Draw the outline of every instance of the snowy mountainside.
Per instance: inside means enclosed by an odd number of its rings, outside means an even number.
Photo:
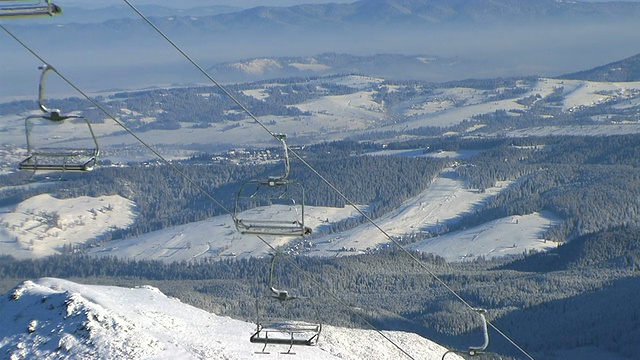
[[[117,228],[126,228],[135,221],[135,203],[118,195],[94,197],[84,196],[71,199],[57,199],[48,194],[41,194],[25,200],[12,209],[0,213],[0,254],[10,254],[17,258],[25,258],[40,257],[60,253],[64,245],[69,246],[80,244],[97,238]]]
[[[365,56],[359,56],[340,53],[324,53],[318,55],[306,57],[267,57],[253,58],[217,64],[208,69],[218,78],[228,82],[249,81],[306,76],[321,76],[356,73],[393,79],[407,79],[407,72],[414,74],[423,74],[418,78],[427,78],[431,76],[430,80],[445,69],[463,69],[464,65],[469,65],[468,61],[423,55],[380,54]]]
[[[51,359],[101,358],[140,359],[244,359],[256,357],[263,359],[280,358],[280,351],[286,351],[289,346],[269,345],[270,355],[257,355],[253,352],[262,350],[263,345],[250,343],[249,338],[256,328],[254,324],[215,315],[168,297],[155,288],[148,286],[125,288],[109,286],[83,285],[55,278],[45,278],[33,281],[26,281],[0,298],[0,355],[12,359],[46,358]],[[403,356],[392,344],[373,331],[324,326],[317,346],[293,348],[299,359],[397,359]],[[385,331],[384,333],[413,357],[421,359],[440,359],[446,349],[415,334]],[[451,359],[460,358],[452,355]]]

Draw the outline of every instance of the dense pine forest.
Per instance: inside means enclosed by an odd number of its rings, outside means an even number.
[[[555,125],[599,125],[604,117],[610,122],[640,120],[636,106],[628,106],[623,98],[592,106],[562,111],[565,88],[557,87],[551,94],[521,97],[539,81],[533,77],[518,79],[467,80],[437,85],[414,81],[374,84],[372,101],[387,108],[389,121],[400,122],[411,119],[394,117],[392,109],[416,98],[433,96],[443,89],[461,87],[480,90],[489,102],[516,98],[526,110],[513,109],[475,115],[447,128],[430,127],[411,129],[402,133],[404,141],[380,141],[401,135],[394,132],[364,132],[347,140],[295,147],[296,156],[291,156],[291,177],[304,186],[307,205],[344,207],[345,201],[300,162],[302,158],[354,203],[367,206],[367,215],[376,220],[425,190],[443,170],[455,169],[454,174],[469,189],[483,193],[504,180],[511,184],[473,209],[442,225],[440,233],[470,228],[502,217],[548,211],[562,220],[544,234],[545,239],[562,245],[546,253],[529,253],[506,259],[485,259],[464,263],[449,263],[432,254],[418,254],[420,263],[475,307],[487,308],[489,319],[538,359],[565,349],[600,348],[627,359],[636,357],[635,342],[640,336],[640,309],[636,305],[640,289],[640,136],[557,136],[510,138],[500,135],[503,130]],[[360,327],[413,331],[450,347],[463,348],[480,342],[479,319],[431,275],[393,245],[364,255],[335,258],[281,256],[274,270],[277,285],[301,296],[305,300],[289,306],[272,306],[265,291],[269,280],[269,259],[216,260],[206,258],[196,262],[168,263],[83,255],[83,248],[64,248],[64,254],[36,260],[17,260],[7,256],[0,257],[0,290],[7,292],[21,280],[50,276],[88,283],[130,286],[150,284],[183,301],[216,313],[254,321],[257,309],[277,317],[309,318],[327,324]],[[244,182],[281,174],[284,166],[277,156],[265,162],[247,161],[257,152],[279,154],[281,149],[251,149],[243,155],[202,153],[171,164],[217,200],[218,205],[168,165],[156,162],[112,164],[107,160],[89,174],[64,174],[64,181],[37,183],[38,179],[25,172],[0,175],[0,206],[12,206],[38,194],[48,193],[59,199],[83,196],[119,195],[135,202],[137,217],[132,226],[114,231],[91,241],[99,244],[222,215],[234,209],[236,195]],[[214,87],[197,87],[114,94],[98,100],[135,132],[209,127],[218,122],[238,127],[245,115]],[[258,115],[301,117],[310,115],[295,106],[308,100],[354,93],[362,89],[332,83],[331,77],[278,79],[278,86],[258,83],[229,86],[229,90]],[[55,108],[77,109],[96,122],[105,121],[104,115],[84,100],[70,98],[50,101]],[[497,333],[491,332],[490,351],[517,358],[520,354]],[[343,231],[366,222],[356,217],[326,225],[313,237]],[[33,100],[0,104],[0,114],[18,114],[37,107]],[[418,157],[372,155],[380,150],[416,150]],[[423,232],[396,239],[398,243],[407,244],[439,234]],[[466,151],[473,156],[461,158],[441,158],[440,151]],[[469,129],[480,123],[484,132],[497,134],[488,138]],[[259,92],[270,101],[263,101],[247,94]]]
[[[540,359],[549,351],[593,345],[632,359],[635,353],[634,339],[640,338],[639,309],[635,304],[640,291],[640,225],[637,220],[640,204],[640,139],[637,135],[598,137],[544,137],[513,139],[430,138],[387,144],[386,149],[422,149],[425,155],[437,150],[475,150],[476,155],[462,160],[367,155],[382,148],[380,144],[346,141],[313,145],[298,152],[354,202],[371,205],[371,215],[377,218],[428,187],[441,170],[451,166],[468,187],[482,191],[505,179],[513,184],[472,213],[466,214],[447,228],[453,230],[512,215],[548,210],[563,219],[561,225],[547,232],[547,238],[564,244],[549,253],[525,254],[518,258],[498,260],[484,259],[471,263],[448,263],[434,255],[422,255],[420,261],[468,301],[489,311],[490,320]],[[363,319],[380,328],[411,330],[449,346],[464,347],[479,340],[478,319],[426,272],[393,247],[381,253],[342,258],[282,257],[275,269],[278,284],[304,296],[310,302],[290,307],[270,307],[265,301],[270,259],[231,260],[172,263],[67,255],[20,261],[5,256],[0,259],[2,290],[7,291],[22,279],[50,276],[73,279],[81,282],[130,286],[150,284],[175,297],[218,314],[254,320],[257,304],[280,316],[309,316],[309,307],[317,308],[322,323],[366,327]],[[84,176],[67,175],[66,181],[43,186],[0,191],[2,205],[12,205],[39,193],[50,193],[61,198],[118,194],[136,201],[139,218],[131,228],[114,232],[101,241],[138,234],[225,213],[165,165],[131,164],[125,167],[102,167]],[[204,154],[174,164],[229,208],[241,182],[282,172],[282,164],[242,166],[229,162],[211,161],[215,154]],[[292,175],[308,189],[307,202],[312,205],[343,206],[343,201],[294,160]],[[492,334],[491,350],[516,357],[517,353],[496,334]],[[0,177],[4,185],[23,184],[30,178],[22,173]],[[331,232],[359,225],[360,221],[332,224]],[[340,296],[339,304],[327,291]]]

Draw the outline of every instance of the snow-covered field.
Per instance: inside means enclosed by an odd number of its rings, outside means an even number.
[[[443,257],[448,261],[470,261],[481,257],[487,259],[525,254],[534,251],[547,251],[554,248],[559,244],[544,240],[542,234],[549,228],[560,223],[560,219],[549,213],[535,213],[522,216],[513,216],[493,221],[468,229],[449,233],[430,239],[424,240],[409,246],[408,249],[437,254]]]
[[[44,194],[29,199],[0,213],[0,253],[13,255],[18,258],[36,258],[62,252],[63,245],[75,245],[98,239],[113,228],[127,228],[135,218],[135,205],[130,201],[118,196],[94,198],[86,197],[60,200]],[[239,258],[262,257],[270,252],[270,247],[254,235],[243,235],[238,232],[230,215],[224,215],[193,223],[173,227],[129,238],[111,241],[90,249],[89,253],[99,257],[108,255],[139,260],[188,261],[203,258]],[[440,236],[412,245],[411,249],[437,254],[451,261],[471,260],[479,256],[490,258],[520,254],[524,252],[549,250],[557,245],[542,239],[543,230],[560,222],[551,214],[537,214],[501,219],[477,227]],[[438,233],[465,214],[480,208],[486,200],[510,185],[504,181],[482,193],[465,187],[456,177],[454,169],[448,169],[436,178],[425,191],[401,205],[398,209],[375,220],[376,224],[390,236],[399,237],[422,233]],[[297,247],[298,252],[314,256],[341,256],[365,253],[391,244],[390,240],[376,227],[369,222],[346,231],[322,236],[323,228],[329,223],[360,215],[353,207],[337,208],[305,206],[305,226],[311,227],[318,236]],[[239,218],[274,220],[287,220],[294,210],[291,206],[275,205],[268,207],[256,208],[240,214]],[[273,247],[289,245],[298,238],[271,236],[262,236]],[[448,152],[434,156],[463,157],[469,154]],[[412,156],[412,152],[402,152],[394,155]],[[358,207],[365,212],[367,207]]]
[[[0,254],[9,254],[17,258],[35,258],[60,253],[64,245],[68,246],[75,245],[98,239],[104,234],[116,228],[125,228],[131,225],[135,219],[135,206],[133,202],[117,195],[105,196],[94,198],[85,196],[72,199],[57,199],[47,194],[35,196],[24,201],[12,209],[6,209],[0,213]]]
[[[159,260],[167,262],[198,259],[203,257],[222,258],[237,258],[260,257],[268,255],[270,248],[254,235],[243,235],[238,232],[230,215],[224,215],[211,218],[207,220],[169,228],[153,232],[136,237],[110,242],[101,247],[92,249],[90,253],[99,256],[109,255],[140,260]],[[305,225],[317,231],[323,224],[323,220],[330,219],[336,221],[357,215],[353,208],[338,208],[314,207],[306,206],[305,211]],[[280,220],[289,212],[290,207],[275,205],[267,208],[257,208],[238,215],[240,217],[255,218],[255,214],[259,214],[263,219]],[[295,238],[288,237],[263,236],[263,239],[273,246],[281,246]]]
[[[400,131],[430,126],[449,126],[457,124],[475,115],[491,113],[500,110],[525,109],[517,100],[532,96],[539,95],[543,97],[551,94],[557,89],[562,88],[564,97],[562,108],[567,111],[580,106],[591,106],[611,100],[628,98],[632,101],[639,101],[637,95],[640,88],[640,82],[618,83],[607,83],[543,78],[527,92],[512,99],[491,101],[492,91],[463,88],[438,89],[433,95],[410,100],[388,110],[384,104],[373,101],[377,85],[382,79],[352,75],[331,79],[334,83],[348,85],[361,90],[352,94],[336,96],[327,96],[293,105],[304,111],[308,111],[313,115],[296,117],[266,116],[258,118],[264,123],[268,123],[271,132],[288,133],[290,144],[306,144],[312,142],[340,140],[347,136],[369,132]],[[152,130],[138,135],[146,142],[155,146],[172,147],[188,144],[204,144],[213,151],[223,151],[240,147],[265,147],[278,145],[266,131],[252,120],[244,120],[237,127],[225,122],[212,124],[210,128],[194,129],[187,125],[176,131]],[[106,154],[137,143],[130,135],[123,134],[120,127],[108,118],[102,123],[92,124],[102,151]],[[3,135],[3,144],[25,148],[24,117],[28,114],[0,116],[0,130]],[[639,124],[630,124],[622,129],[602,125],[597,134],[640,132]],[[4,154],[0,148],[0,163],[15,162],[15,154]],[[259,99],[264,99],[265,93],[256,88],[244,93]],[[391,120],[396,114],[406,118],[399,123],[395,123]],[[146,158],[152,158],[151,154],[145,153]],[[128,109],[122,109],[124,117]],[[277,86],[277,84],[266,84],[265,86]],[[576,130],[570,127],[569,132]]]
[[[108,231],[129,226],[135,218],[135,207],[132,202],[118,196],[94,198],[87,197],[60,200],[44,194],[26,200],[14,208],[4,210],[0,215],[0,252],[20,258],[36,258],[61,252],[63,245],[74,245],[97,239]],[[224,215],[193,223],[173,227],[129,238],[111,241],[90,249],[88,253],[98,256],[108,255],[139,260],[188,261],[203,258],[238,258],[261,257],[269,253],[270,247],[254,236],[239,234],[230,215]],[[525,216],[501,219],[473,228],[440,236],[412,245],[411,249],[437,254],[451,261],[471,260],[479,256],[494,257],[515,255],[532,250],[543,251],[555,247],[554,243],[542,241],[542,232],[560,221],[551,214],[530,214]],[[450,169],[441,174],[425,191],[401,205],[398,209],[376,220],[376,224],[388,234],[395,237],[428,232],[434,234],[463,215],[478,208],[489,198],[508,186],[506,181],[482,193],[465,188],[454,176],[456,170]],[[298,247],[296,251],[313,256],[341,256],[357,254],[387,246],[391,241],[377,228],[367,223],[349,230],[334,234],[319,236]],[[336,222],[360,215],[353,207],[337,208],[306,206],[305,211],[305,226],[311,227],[315,234],[321,234],[327,222]],[[291,214],[293,209],[289,206],[276,205],[269,207],[253,209],[239,215],[240,218],[283,219]],[[262,236],[272,246],[283,246],[298,239],[289,237]],[[451,158],[465,154],[448,153]]]
[[[348,85],[360,89],[356,93],[338,96],[326,96],[295,105],[312,116],[290,117],[264,116],[261,120],[269,124],[271,131],[289,133],[290,143],[341,139],[348,135],[371,131],[399,130],[428,126],[444,126],[456,124],[474,115],[488,113],[498,110],[523,109],[518,99],[538,95],[545,97],[562,88],[564,99],[561,107],[567,111],[578,107],[599,104],[615,98],[637,102],[640,83],[601,83],[572,80],[542,79],[527,92],[514,99],[490,101],[491,92],[466,88],[439,89],[431,96],[413,99],[396,107],[391,111],[406,117],[406,122],[391,124],[384,104],[373,101],[377,85],[384,80],[363,76],[346,76],[332,79],[335,83]],[[43,256],[59,252],[64,244],[71,245],[98,238],[109,229],[128,226],[134,218],[134,206],[125,199],[104,200],[72,199],[62,201],[41,196],[0,213],[0,252],[22,258]],[[109,243],[93,252],[140,259],[187,260],[205,256],[245,257],[263,255],[269,248],[254,237],[238,235],[229,216],[163,230],[133,238]],[[432,233],[482,204],[488,196],[496,194],[506,183],[480,194],[468,189],[452,177],[443,174],[424,192],[394,211],[375,221],[393,237],[428,231]],[[541,241],[540,232],[558,222],[549,214],[530,214],[517,221],[530,224],[525,232],[512,224],[514,219],[503,219],[472,229],[423,242],[416,249],[433,252],[452,260],[480,256],[506,255],[535,249],[543,250],[553,245]],[[160,146],[168,157],[189,155],[187,151],[180,152],[179,144],[211,144],[211,150],[228,150],[232,148],[278,146],[275,140],[251,120],[244,120],[241,126],[230,126],[226,122],[204,129],[183,128],[175,131],[152,130],[138,135],[146,142]],[[379,247],[389,242],[381,232],[369,225],[363,225],[349,231],[312,239],[313,246],[306,248],[309,254],[331,256],[358,253]],[[576,134],[593,135],[640,133],[640,123],[606,124],[588,126],[542,127],[507,131],[508,136]],[[4,146],[0,150],[0,163],[16,163],[24,152],[24,119],[20,115],[2,116],[0,123]],[[108,120],[93,125],[103,154],[117,153],[135,142],[129,135],[123,135],[119,126]],[[355,209],[308,208],[306,222],[320,234],[324,219],[335,221],[355,215]],[[405,151],[382,151],[373,155],[426,156],[462,158],[476,154],[447,152],[432,149],[426,154],[420,149]],[[259,99],[267,95],[260,88],[244,92]],[[266,238],[272,245],[282,245],[288,240],[281,238]],[[149,153],[135,155],[150,158]]]
[[[108,286],[82,285],[54,277],[25,282],[0,298],[0,354],[7,359],[228,359],[277,359],[287,357],[279,352],[287,352],[288,345],[269,345],[266,350],[271,354],[254,354],[262,350],[263,345],[250,343],[249,339],[255,330],[255,324],[218,316],[166,296],[157,289],[150,286],[127,288]],[[374,331],[323,326],[317,346],[297,346],[292,349],[298,359],[349,359],[358,360],[399,359],[408,358],[390,342]],[[383,331],[386,335],[415,359],[440,360],[446,349],[413,333]],[[462,359],[452,353],[446,359]]]
[[[561,221],[549,213],[541,214],[537,213],[519,217],[515,216],[498,220],[469,229],[450,233],[426,240],[408,247],[426,253],[433,253],[452,261],[472,260],[480,256],[488,258],[518,255],[532,250],[545,251],[555,247],[555,243],[545,242],[542,238],[543,231]],[[391,236],[395,237],[416,234],[422,232],[437,233],[445,226],[454,222],[463,214],[472,212],[483,204],[486,199],[495,195],[508,186],[507,182],[498,183],[496,187],[488,188],[484,194],[465,188],[461,182],[451,177],[452,169],[436,179],[423,193],[405,203],[394,211],[376,220],[376,224]],[[368,223],[350,230],[316,239],[314,249],[310,254],[317,256],[338,256],[362,253],[370,249],[375,249],[390,243],[387,237],[377,228]]]

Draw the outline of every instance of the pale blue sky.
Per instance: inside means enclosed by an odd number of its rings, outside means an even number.
[[[261,0],[174,0],[129,0],[133,5],[152,4],[175,8],[189,8],[203,6],[223,5],[247,8],[259,6],[288,6],[302,4],[337,3],[352,3],[358,0],[271,0],[267,1]],[[125,3],[121,0],[102,0],[98,2],[86,0],[59,0],[53,2],[62,6],[74,6],[92,8],[101,7]]]
[[[352,3],[359,0],[271,0],[267,1],[261,0],[128,0],[134,5],[152,4],[175,8],[191,8],[201,6],[224,5],[236,7],[247,8],[259,6],[289,6],[303,4],[340,3]],[[56,3],[62,6],[74,6],[90,8],[94,8],[119,4],[124,4],[123,0],[102,0],[98,2],[87,0],[57,0]],[[640,2],[640,0],[580,0],[578,1],[595,2],[618,1]]]

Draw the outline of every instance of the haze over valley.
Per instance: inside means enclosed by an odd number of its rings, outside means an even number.
[[[198,14],[169,16],[170,8],[140,4],[142,11],[153,18],[163,31],[206,69],[224,63],[255,58],[289,56],[314,57],[326,53],[372,56],[380,54],[394,54],[439,59],[434,64],[392,69],[394,79],[413,79],[437,82],[470,78],[488,78],[502,76],[553,76],[590,68],[634,55],[638,51],[627,45],[638,43],[637,19],[640,6],[639,2],[619,2],[603,3],[540,1],[504,1],[489,5],[482,1],[457,2],[425,0],[408,2],[386,0],[331,4],[321,4],[240,9],[231,7],[196,8]],[[118,8],[87,9],[81,24],[58,17],[37,25],[20,19],[5,25],[86,90],[131,89],[178,83],[206,83],[206,79],[146,25],[122,2]],[[0,99],[32,95],[40,63],[13,41],[6,41],[1,51],[4,69],[0,82],[11,85],[0,88]],[[381,76],[384,69],[368,69],[367,75]],[[63,94],[73,94],[73,89],[55,88]],[[114,20],[104,21],[105,12]],[[225,71],[215,74],[224,80]],[[73,3],[68,11],[73,14],[75,8]]]

